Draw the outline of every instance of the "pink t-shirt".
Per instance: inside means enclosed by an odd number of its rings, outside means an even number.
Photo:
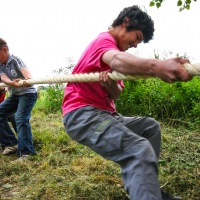
[[[92,106],[100,109],[107,110],[112,112],[116,112],[116,110],[113,99],[109,98],[106,88],[101,85],[100,82],[85,82],[83,83],[68,83],[66,87],[64,92],[64,96],[62,106],[62,111],[64,115],[78,108],[85,106]],[[102,32],[104,33],[99,34],[97,38],[89,44],[89,45],[83,53],[72,73],[72,74],[97,72],[106,71],[112,69],[107,64],[103,63],[101,59],[103,54],[109,50],[119,50],[113,37],[107,32]],[[122,81],[117,81],[123,89],[124,86]]]

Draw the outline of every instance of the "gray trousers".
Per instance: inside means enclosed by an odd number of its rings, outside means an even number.
[[[64,116],[64,124],[66,132],[71,138],[80,143],[87,146],[106,159],[111,160],[120,165],[125,188],[129,195],[131,200],[162,200],[158,180],[158,159],[160,151],[161,136],[159,123],[152,118],[146,117],[124,117],[118,114],[114,115],[108,111],[100,110],[90,106],[80,108],[69,113]]]

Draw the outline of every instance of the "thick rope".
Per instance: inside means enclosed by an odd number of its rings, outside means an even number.
[[[45,78],[37,78],[25,80],[20,80],[18,84],[23,85],[23,82],[27,82],[26,83],[31,85],[36,84],[48,84],[59,83],[78,82],[94,82],[99,81],[99,73],[97,72],[98,73],[78,74],[73,74],[61,76],[57,76]],[[134,80],[139,79],[152,78],[152,76],[142,75],[126,75],[113,71],[113,72],[108,74],[112,80]],[[200,76],[200,63],[192,64],[187,63],[183,65],[183,66],[188,72],[190,75],[195,76]],[[6,87],[7,85],[3,83],[0,83],[0,87]]]

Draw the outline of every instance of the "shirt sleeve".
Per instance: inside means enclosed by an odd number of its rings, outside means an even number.
[[[115,40],[108,34],[103,34],[102,36],[101,34],[94,44],[94,48],[93,53],[94,60],[96,60],[96,64],[97,64],[101,65],[102,63],[101,64],[102,59],[101,61],[102,56],[106,51],[113,50],[118,50],[119,52],[119,49],[117,48]]]
[[[27,68],[25,63],[23,62],[21,58],[18,57],[13,55],[12,58],[13,56],[13,61],[14,61],[16,65],[15,66],[19,69],[23,68]]]

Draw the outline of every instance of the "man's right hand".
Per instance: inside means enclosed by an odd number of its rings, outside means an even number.
[[[192,79],[192,76],[184,69],[183,64],[190,62],[186,59],[180,58],[170,58],[172,59],[160,60],[157,68],[156,70],[155,68],[156,76],[158,77],[162,80],[166,82],[171,83],[178,81],[184,81],[184,82],[188,81]]]

